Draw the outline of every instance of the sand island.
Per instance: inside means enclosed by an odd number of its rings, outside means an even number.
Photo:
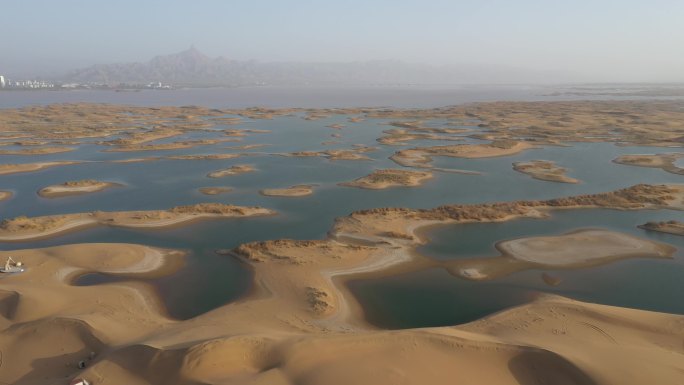
[[[517,162],[513,163],[513,169],[519,172],[529,175],[535,179],[563,183],[578,183],[581,182],[577,179],[566,176],[567,169],[559,166],[554,162],[543,160],[533,160],[526,162]]]
[[[199,219],[210,218],[229,218],[274,215],[274,211],[259,207],[247,207],[216,203],[203,203],[194,205],[176,207],[166,210],[132,211],[109,212],[97,211],[86,213],[80,213],[31,217],[22,216],[0,222],[0,242],[7,241],[23,241],[50,236],[79,228],[97,225],[145,228],[167,227]]]
[[[259,191],[260,194],[266,196],[291,197],[299,197],[311,195],[313,192],[313,187],[316,185],[296,185],[285,188],[281,188],[263,189]]]
[[[198,189],[199,192],[206,195],[215,195],[224,194],[233,191],[233,187],[203,187]]]
[[[68,181],[61,184],[48,186],[43,188],[38,191],[38,195],[45,198],[54,198],[92,193],[102,191],[109,188],[122,186],[122,184],[112,182],[100,181],[89,179],[84,179],[86,180]]]
[[[432,172],[395,169],[382,169],[374,171],[370,174],[350,182],[339,183],[338,185],[342,186],[355,187],[367,189],[385,189],[393,187],[412,187],[419,186],[425,181],[432,178]]]
[[[497,140],[487,144],[472,144],[446,145],[427,147],[419,147],[405,150],[397,151],[390,159],[400,165],[407,167],[431,167],[430,164],[435,156],[441,156],[463,158],[477,158],[500,157],[516,154],[534,147],[532,144],[525,142],[520,142],[508,140]]]
[[[219,170],[208,173],[206,177],[213,178],[222,178],[222,177],[238,175],[253,172],[257,169],[250,165],[235,165],[228,168]]]

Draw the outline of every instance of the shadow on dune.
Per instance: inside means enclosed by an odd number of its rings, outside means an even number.
[[[511,373],[520,385],[596,385],[598,384],[585,373],[572,363],[559,355],[550,351],[542,350],[530,351],[522,352],[509,361],[508,366]]]

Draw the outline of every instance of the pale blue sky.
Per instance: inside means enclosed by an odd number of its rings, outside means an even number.
[[[684,81],[684,0],[518,0],[421,0],[278,1],[274,0],[231,1],[207,0],[182,1],[176,0],[2,0],[0,28],[0,74],[58,71],[99,63],[145,61],[155,55],[181,51],[193,44],[205,54],[242,60],[277,61],[345,61],[389,59],[436,64],[469,63],[576,72],[590,81]]]

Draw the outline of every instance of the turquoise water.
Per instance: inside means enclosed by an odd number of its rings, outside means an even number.
[[[236,126],[220,126],[216,128],[242,128],[272,130],[264,134],[249,134],[242,142],[200,146],[190,149],[128,153],[101,152],[108,147],[85,143],[74,152],[41,156],[0,156],[0,163],[16,163],[55,160],[90,160],[95,162],[53,168],[33,173],[0,176],[0,189],[16,193],[9,201],[0,202],[1,218],[93,211],[160,209],[201,202],[220,202],[241,205],[259,205],[279,211],[277,216],[264,218],[213,220],[169,229],[142,230],[97,227],[32,242],[0,244],[0,249],[7,250],[93,242],[125,242],[188,250],[188,266],[177,275],[147,281],[161,293],[170,315],[176,318],[190,318],[245,295],[251,287],[252,272],[232,257],[216,255],[213,250],[233,248],[245,242],[282,238],[323,239],[336,218],[360,209],[389,206],[427,208],[445,204],[548,198],[613,190],[637,183],[684,183],[684,177],[659,170],[616,165],[610,161],[621,154],[666,152],[677,149],[619,147],[603,143],[579,143],[570,148],[552,147],[532,150],[515,156],[489,159],[436,158],[435,166],[478,171],[483,175],[464,175],[439,172],[421,188],[401,188],[377,191],[340,187],[337,183],[359,178],[378,168],[399,167],[387,158],[402,147],[379,145],[375,140],[389,127],[382,119],[349,124],[343,115],[309,122],[296,115],[267,120],[248,120]],[[644,287],[646,281],[624,279],[624,295],[600,294],[605,291],[597,282],[593,289],[576,293],[569,285],[575,278],[564,278],[563,285],[552,289],[542,284],[538,272],[519,273],[494,282],[476,283],[460,280],[438,270],[421,272],[376,281],[352,283],[352,287],[368,310],[369,317],[380,325],[389,327],[420,326],[461,322],[528,300],[539,292],[558,292],[572,297],[644,308],[652,305],[627,294]],[[554,214],[553,219],[439,229],[430,234],[434,241],[420,252],[438,259],[491,254],[494,241],[535,234],[563,232],[577,227],[610,227],[651,237],[660,237],[634,229],[634,225],[653,219],[675,219],[680,212],[599,213],[579,211]],[[35,192],[46,185],[85,178],[113,181],[126,185],[95,194],[55,199],[42,199]],[[512,162],[535,159],[549,159],[568,169],[570,175],[584,182],[574,185],[539,181],[512,170]],[[332,161],[321,158],[296,158],[273,155],[284,152],[346,148],[358,143],[380,148],[367,154],[372,161]],[[247,153],[251,156],[226,160],[165,160],[137,163],[109,163],[110,160],[154,156],[221,153]],[[630,277],[632,263],[658,270],[659,266],[679,266],[677,261],[625,261],[610,266],[586,271],[586,278],[605,270],[615,277]],[[258,194],[259,189],[316,183],[314,195],[302,198],[265,197]],[[259,171],[220,179],[207,178],[206,173],[238,164],[253,164]],[[232,186],[235,191],[215,196],[202,195],[196,189],[210,186]],[[100,284],[126,278],[91,275],[79,279],[78,284]],[[663,309],[681,312],[673,295],[651,300]],[[221,132],[198,132],[185,135],[183,139],[226,138]],[[266,142],[267,147],[248,150],[229,150],[224,147]],[[445,314],[437,310],[452,302],[458,305]],[[336,122],[347,125],[338,131],[325,126]],[[684,277],[681,270],[672,267],[666,274]],[[405,315],[414,307],[421,309],[415,319]],[[417,141],[410,145],[434,145],[436,141]],[[340,143],[324,147],[321,142],[338,139]],[[682,247],[674,237],[664,241]],[[436,121],[427,123],[439,126],[450,122]],[[683,289],[674,280],[670,289]],[[331,138],[331,133],[342,133],[342,138]],[[580,272],[558,272],[572,275]]]

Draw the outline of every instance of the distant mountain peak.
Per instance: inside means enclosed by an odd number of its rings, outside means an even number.
[[[192,45],[191,45],[189,49],[180,52],[175,55],[186,57],[196,58],[209,59],[209,57],[197,49],[194,44]]]

